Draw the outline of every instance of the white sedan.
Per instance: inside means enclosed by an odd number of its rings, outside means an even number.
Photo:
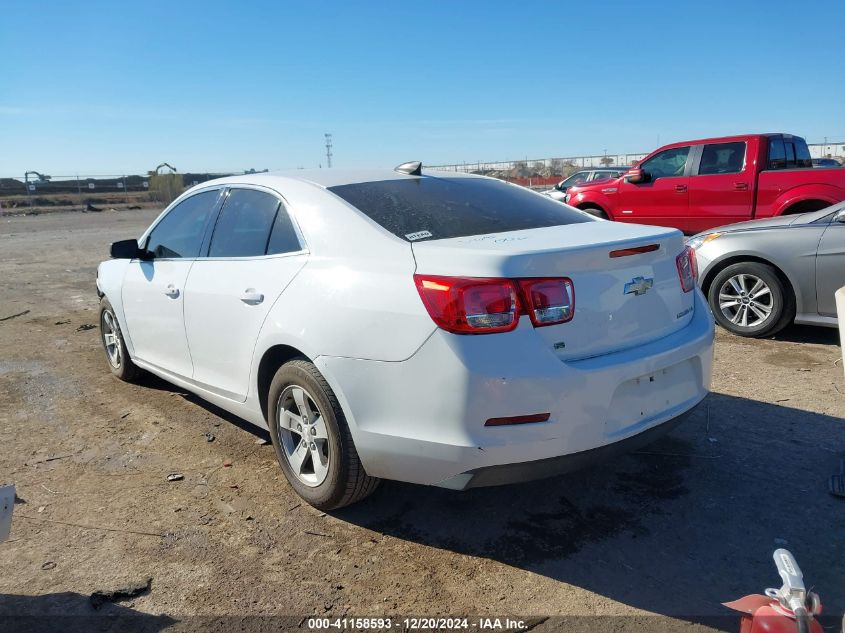
[[[593,460],[641,446],[674,427],[709,392],[715,323],[696,284],[695,256],[675,229],[595,221],[591,216],[523,188],[485,177],[425,171],[413,162],[392,170],[344,171],[335,169],[227,177],[191,188],[166,209],[138,239],[113,243],[112,258],[98,267],[101,336],[112,373],[127,381],[149,371],[269,431],[281,466],[294,491],[315,507],[331,510],[370,495],[382,478],[460,489],[519,481],[565,472]]]

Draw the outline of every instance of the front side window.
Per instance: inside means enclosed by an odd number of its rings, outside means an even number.
[[[591,180],[594,181],[615,178],[621,174],[619,172],[607,171],[597,171],[596,173],[595,171]]]
[[[208,257],[253,257],[265,255],[272,228],[281,203],[279,199],[267,193],[250,189],[232,189],[229,194],[218,218],[211,240]]]
[[[583,183],[588,180],[589,172],[583,171],[585,172],[578,172],[572,175],[567,178],[561,183],[562,187],[570,187],[578,185]]]
[[[409,242],[490,234],[595,221],[589,215],[518,186],[491,179],[433,177],[426,176],[419,178],[357,183],[332,187],[328,189],[393,234]]]
[[[686,161],[689,154],[690,146],[685,147],[675,148],[665,150],[657,154],[646,161],[639,167],[648,173],[652,180],[662,177],[683,176],[685,168]]]
[[[704,145],[698,173],[699,175],[728,174],[739,173],[744,169],[746,145],[744,142],[731,142],[723,143]]]
[[[207,222],[214,208],[219,194],[219,190],[211,190],[194,195],[184,200],[171,209],[152,230],[148,238],[146,248],[155,258],[196,258],[199,254]]]

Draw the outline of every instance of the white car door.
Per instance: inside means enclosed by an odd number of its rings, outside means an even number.
[[[200,251],[209,222],[213,216],[221,190],[214,189],[198,193],[185,199],[171,209],[156,224],[141,244],[150,252],[150,259],[134,260],[129,264],[122,286],[122,301],[129,337],[133,345],[136,358],[171,373],[190,378],[193,370],[184,327],[183,308],[185,284],[190,269]]]
[[[251,364],[257,338],[267,315],[286,287],[305,263],[307,256],[300,237],[282,200],[270,191],[252,187],[232,187],[226,196],[211,236],[207,256],[197,259],[189,273],[185,296],[185,326],[194,366],[193,380],[201,386],[228,398],[244,402],[248,392]]]

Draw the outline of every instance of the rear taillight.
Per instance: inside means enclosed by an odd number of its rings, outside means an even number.
[[[517,327],[520,313],[527,312],[535,327],[564,323],[572,319],[574,312],[574,286],[569,278],[510,279],[494,278],[479,278],[414,275],[416,285],[427,311],[438,326],[447,331],[460,334],[479,334],[511,331]]]
[[[470,278],[414,275],[417,288],[429,314],[438,326],[450,332],[463,334],[505,332],[513,330],[518,325],[519,305],[514,281],[505,279]]]
[[[542,278],[540,279],[522,279],[518,280],[525,304],[525,309],[528,313],[535,327],[564,323],[571,320],[574,314],[574,287],[570,278]]]
[[[692,291],[695,287],[698,275],[697,264],[695,252],[692,248],[687,246],[676,258],[676,263],[682,289],[686,293]]]

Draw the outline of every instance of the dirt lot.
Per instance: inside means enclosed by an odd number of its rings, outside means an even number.
[[[827,494],[826,481],[845,451],[845,388],[836,331],[795,327],[773,340],[750,341],[718,333],[713,394],[690,422],[640,453],[565,477],[530,484],[462,493],[388,482],[362,505],[325,515],[301,503],[286,484],[263,434],[239,420],[152,377],[139,386],[120,383],[108,373],[96,326],[95,267],[113,240],[137,235],[155,213],[140,211],[0,218],[0,479],[17,483],[20,496],[10,542],[0,546],[0,615],[53,612],[72,614],[165,614],[180,621],[192,615],[296,615],[376,615],[624,615],[663,614],[700,624],[702,617],[728,613],[718,603],[780,584],[771,560],[772,550],[786,543],[823,599],[828,613],[845,612],[845,502]],[[88,596],[94,591],[120,588],[152,577],[151,590],[93,612]],[[151,631],[167,625],[168,618],[150,618]],[[185,475],[182,481],[166,481],[173,471]],[[733,617],[718,628],[737,629]]]

